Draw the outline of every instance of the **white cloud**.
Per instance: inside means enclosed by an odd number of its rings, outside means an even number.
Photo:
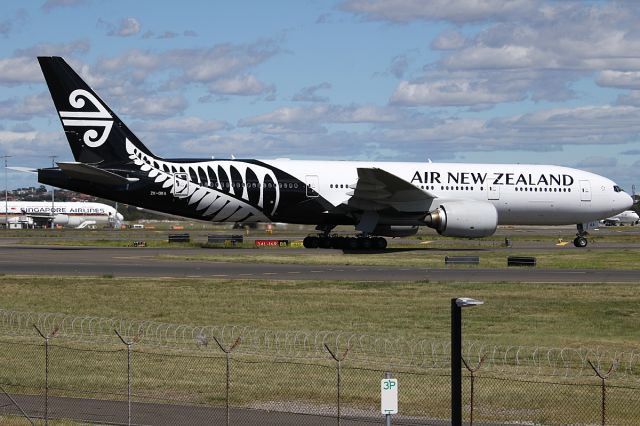
[[[323,104],[321,105],[298,107],[281,107],[269,113],[247,118],[239,121],[238,125],[242,127],[247,127],[261,125],[300,126],[316,123],[389,123],[397,121],[403,116],[403,112],[391,107],[381,107],[374,105],[358,105],[344,106]]]
[[[180,143],[180,149],[186,152],[198,153],[219,158],[228,158],[232,155],[239,157],[248,157],[252,158],[259,155],[260,149],[256,149],[257,145],[263,148],[267,147],[260,141],[256,140],[256,136],[248,133],[231,133],[223,136],[219,135],[202,135],[182,141]]]
[[[77,53],[86,53],[90,48],[90,43],[86,40],[78,40],[68,43],[55,44],[49,43],[41,43],[28,48],[15,50],[13,57],[4,58],[0,58],[0,85],[11,86],[35,83],[43,83],[44,79],[37,60],[36,56],[46,56],[69,55]]]
[[[393,75],[397,78],[402,78],[406,72],[409,66],[409,58],[405,55],[398,55],[393,58],[391,65],[389,69],[392,75]]]
[[[196,83],[210,84],[220,79],[232,79],[272,57],[280,51],[279,47],[271,41],[261,41],[251,44],[219,44],[209,48],[173,49],[158,53],[146,50],[132,49],[118,56],[100,60],[96,66],[101,72],[108,72],[111,76],[115,73],[121,73],[128,78],[132,72],[139,72],[140,76],[145,77],[152,73],[167,70],[177,70],[181,73],[180,77],[174,79],[173,83],[182,85]]]
[[[576,167],[585,168],[595,168],[610,167],[614,167],[618,164],[618,160],[616,158],[603,156],[591,156],[580,160],[577,164],[576,162]]]
[[[535,10],[539,2],[535,0],[513,0],[506,2],[502,0],[431,0],[427,1],[421,0],[348,0],[339,5],[341,9],[357,14],[368,20],[378,20],[405,23],[421,20],[428,21],[447,21],[462,23],[482,21],[490,19],[497,20],[505,20],[517,16],[525,16]]]
[[[242,75],[226,78],[218,79],[207,86],[210,92],[221,95],[237,95],[241,96],[258,95],[267,92],[273,92],[275,88],[266,86],[257,80],[255,76],[251,75]]]
[[[446,30],[438,35],[431,43],[431,47],[436,50],[451,50],[458,49],[464,46],[465,42],[465,38],[460,32],[451,30]]]
[[[181,117],[179,118],[169,118],[161,120],[154,120],[150,122],[146,122],[139,126],[144,131],[164,133],[171,133],[190,134],[194,135],[199,134],[215,132],[231,128],[229,123],[219,120],[207,120],[197,117]]]
[[[426,105],[433,106],[468,106],[500,103],[521,100],[523,95],[512,91],[490,87],[487,81],[478,80],[474,81],[459,79],[451,79],[417,83],[401,81],[392,95],[390,100],[391,104],[410,106]]]
[[[127,37],[136,34],[140,32],[140,23],[136,18],[132,17],[126,17],[121,20],[117,29],[113,29],[108,32],[108,35],[112,36],[116,36]]]
[[[210,82],[223,77],[233,76],[266,60],[278,52],[279,48],[271,42],[260,42],[255,44],[245,45],[220,44],[208,49],[184,49],[169,51],[166,56],[166,60],[183,64],[186,78],[194,81],[205,82]]]
[[[61,127],[55,132],[43,132],[32,130],[19,131],[15,130],[0,130],[0,152],[17,157],[28,156],[32,156],[36,153],[56,154],[64,149],[68,150],[68,145],[64,139],[64,134]]]
[[[326,97],[318,95],[316,91],[323,90],[328,90],[332,88],[331,84],[327,82],[323,82],[316,85],[308,86],[303,88],[291,98],[293,101],[308,102],[327,102],[329,99]]]
[[[573,83],[583,78],[592,78],[594,72],[599,73],[597,82],[600,86],[640,89],[640,31],[635,30],[640,19],[640,6],[631,2],[545,2],[541,1],[505,2],[474,0],[453,2],[436,0],[429,2],[415,0],[353,0],[344,2],[341,8],[367,18],[395,22],[410,22],[418,20],[440,20],[457,24],[455,28],[447,28],[432,41],[430,48],[443,51],[435,62],[424,64],[423,73],[400,83],[391,96],[391,102],[400,105],[455,106],[461,107],[486,108],[502,102],[527,99],[538,101],[563,101],[579,95],[573,89]],[[391,71],[397,78],[403,78],[408,65],[399,57],[399,61],[392,64]],[[468,22],[475,26],[463,33],[461,29]],[[632,102],[622,97],[618,102]]]
[[[605,70],[600,72],[596,81],[598,85],[602,86],[611,87],[640,90],[640,71],[623,71]]]
[[[525,68],[536,68],[540,67],[553,68],[557,68],[559,64],[533,47],[517,46],[511,45],[498,47],[476,46],[463,49],[453,54],[443,61],[443,65],[447,68],[452,69],[502,69]]]
[[[56,8],[67,7],[71,7],[79,5],[86,3],[86,0],[48,0],[42,5],[42,9],[48,12]]]
[[[616,102],[617,105],[626,105],[640,107],[640,90],[632,90],[625,94],[619,95]]]
[[[88,53],[92,45],[88,39],[80,39],[66,43],[40,43],[25,49],[16,49],[14,56],[18,58],[22,56],[27,57],[35,61],[35,56],[63,56]]]
[[[22,98],[14,98],[0,101],[0,117],[6,120],[19,120],[21,121],[30,120],[36,116],[39,116],[55,114],[55,110],[49,94],[44,92],[36,95],[29,95]]]
[[[139,117],[143,116],[150,117],[169,117],[183,112],[188,107],[188,100],[183,96],[147,96],[143,95],[140,97],[134,98],[130,96],[127,97],[127,101],[121,107],[122,114],[130,114],[135,117]]]
[[[156,38],[161,39],[171,39],[176,38],[180,35],[178,33],[171,31],[164,31]]]
[[[0,85],[10,86],[28,83],[43,82],[43,78],[37,60],[33,57],[15,57],[0,59]]]

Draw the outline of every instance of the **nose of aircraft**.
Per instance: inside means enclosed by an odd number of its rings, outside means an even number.
[[[621,193],[620,202],[620,208],[623,210],[629,210],[633,206],[634,202],[633,198],[628,194],[624,192]]]

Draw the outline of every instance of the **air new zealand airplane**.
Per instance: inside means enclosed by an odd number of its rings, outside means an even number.
[[[60,162],[57,167],[38,169],[38,182],[174,215],[214,222],[277,222],[317,225],[318,234],[305,237],[304,246],[310,248],[386,248],[386,237],[408,236],[416,233],[419,226],[428,226],[444,236],[473,238],[493,235],[498,224],[543,225],[577,224],[576,247],[586,247],[587,223],[614,215],[630,208],[633,199],[611,180],[586,171],[550,165],[324,161],[266,160],[244,159],[221,160],[203,159],[164,159],[152,153],[61,57],[38,57],[39,62],[76,162]],[[359,234],[349,238],[331,236],[331,230],[338,225],[353,225]]]

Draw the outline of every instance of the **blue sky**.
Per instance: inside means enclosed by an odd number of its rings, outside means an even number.
[[[2,2],[0,18],[0,155],[11,155],[9,165],[39,167],[50,165],[50,154],[60,161],[73,160],[35,58],[38,54],[64,56],[155,154],[168,157],[270,158],[474,162],[559,164],[589,170],[612,178],[629,191],[640,179],[640,2],[510,0],[392,0],[183,2],[70,0],[10,1]],[[9,171],[9,188],[37,185],[35,177]]]

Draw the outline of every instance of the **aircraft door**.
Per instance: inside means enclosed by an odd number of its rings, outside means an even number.
[[[189,178],[187,173],[174,173],[173,177],[173,181],[172,194],[173,195],[178,198],[184,198],[188,197],[189,193]]]
[[[581,180],[579,181],[581,196],[581,201],[591,201],[591,190],[590,181],[586,180]]]
[[[498,185],[489,185],[487,188],[487,199],[490,200],[499,200],[500,198],[500,186]]]
[[[319,196],[318,192],[317,192],[319,185],[319,177],[316,175],[307,175],[306,178],[306,193],[307,197],[314,198]]]

